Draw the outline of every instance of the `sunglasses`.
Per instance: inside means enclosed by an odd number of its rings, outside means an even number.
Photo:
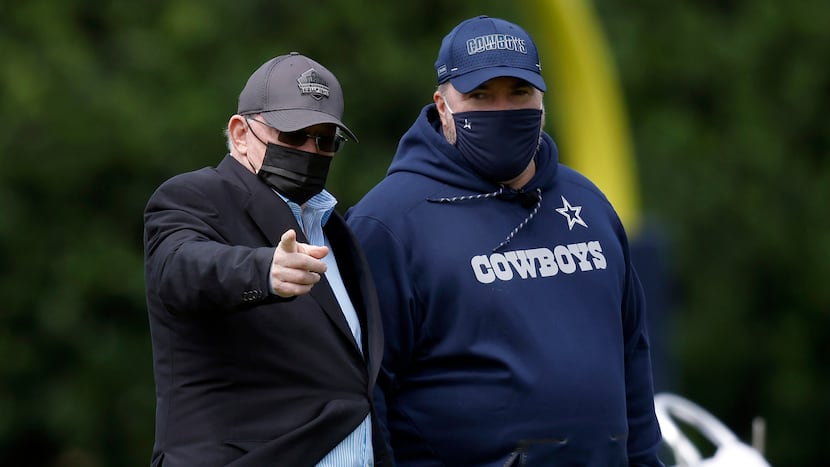
[[[314,139],[317,149],[321,152],[335,153],[339,150],[343,142],[348,140],[341,135],[336,133],[332,136],[324,136],[308,134],[303,130],[289,132],[284,132],[280,131],[277,137],[279,141],[288,145],[298,147],[304,145],[308,139]]]
[[[277,139],[281,142],[290,146],[299,147],[305,144],[309,138],[313,139],[319,152],[336,153],[341,147],[343,142],[348,140],[337,131],[333,136],[324,136],[308,134],[304,130],[300,130],[289,132],[278,131]],[[272,128],[264,122],[246,116],[245,120],[249,122],[251,120]]]

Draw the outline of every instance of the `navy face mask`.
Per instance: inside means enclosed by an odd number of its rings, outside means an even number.
[[[268,184],[290,200],[301,205],[323,190],[327,177],[332,157],[300,150],[267,142],[265,155],[258,176]]]
[[[461,154],[480,176],[489,181],[496,183],[506,182],[518,176],[526,169],[537,152],[541,141],[542,119],[542,109],[501,110],[497,111],[472,111],[455,113],[447,106],[455,122],[456,140],[455,145]]]

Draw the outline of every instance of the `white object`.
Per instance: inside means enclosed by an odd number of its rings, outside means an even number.
[[[770,467],[759,451],[741,441],[724,425],[716,418],[701,407],[682,397],[668,393],[655,394],[655,410],[663,437],[663,441],[673,453],[677,467]],[[703,459],[699,451],[674,421],[679,420],[695,429],[717,448],[712,458]],[[763,441],[755,441],[755,446],[763,446]]]

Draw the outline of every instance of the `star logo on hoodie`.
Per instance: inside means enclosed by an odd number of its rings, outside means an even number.
[[[574,225],[579,224],[586,228],[588,227],[584,220],[580,216],[582,206],[572,206],[564,196],[560,196],[563,203],[563,207],[554,209],[559,213],[567,218],[569,230],[573,229]]]

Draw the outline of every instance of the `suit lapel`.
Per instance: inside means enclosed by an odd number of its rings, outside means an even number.
[[[339,268],[348,292],[359,317],[362,329],[364,356],[369,365],[370,387],[374,386],[376,376],[378,372],[383,354],[383,335],[376,289],[365,257],[356,240],[343,219],[338,213],[333,212],[324,229],[337,255]]]
[[[349,326],[329,283],[323,275],[320,280],[311,290],[310,295],[318,302],[329,318],[341,332],[355,350],[358,351],[357,344]]]
[[[275,246],[279,243],[282,233],[289,228],[294,228],[301,236],[301,230],[286,203],[253,173],[248,170],[228,154],[218,166],[217,170],[224,178],[244,192],[245,200],[241,204],[253,222],[259,229],[266,239],[269,246]]]

